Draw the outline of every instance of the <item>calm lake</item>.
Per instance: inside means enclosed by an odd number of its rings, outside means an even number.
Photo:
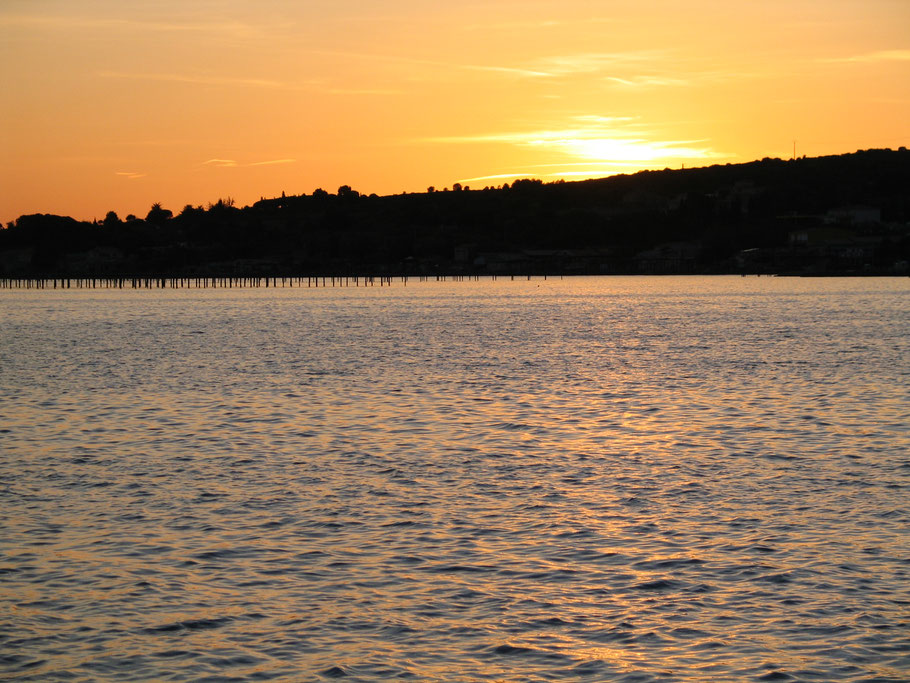
[[[134,290],[0,291],[0,678],[42,681],[418,680],[423,681],[907,681],[910,669],[910,278],[815,279],[716,277],[609,277],[394,284],[390,287]]]

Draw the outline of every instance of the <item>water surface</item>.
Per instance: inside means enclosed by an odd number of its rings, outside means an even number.
[[[0,675],[21,680],[346,680],[895,681],[910,679],[908,492],[910,481],[910,279],[673,278],[672,277],[418,283],[390,287],[325,289],[0,291]]]

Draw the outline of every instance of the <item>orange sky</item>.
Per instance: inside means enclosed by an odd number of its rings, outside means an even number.
[[[603,0],[549,0],[430,3],[423,0],[302,0],[161,0],[139,3],[116,0],[4,0],[0,6],[0,160],[0,221],[39,211],[100,219],[109,210],[143,216],[154,201],[177,212],[186,204],[203,205],[229,195],[242,207],[264,196],[309,193],[319,186],[333,193],[343,183],[365,193],[389,194],[462,183],[479,188],[526,177],[577,179],[652,168],[704,165],[791,155],[794,139],[799,155],[835,154],[868,148],[910,146],[910,3],[906,0]]]

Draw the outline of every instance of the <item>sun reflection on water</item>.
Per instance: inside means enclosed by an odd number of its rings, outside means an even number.
[[[595,680],[636,676],[649,680],[744,680],[769,675],[855,680],[871,675],[896,676],[901,612],[908,440],[905,390],[896,372],[909,356],[905,283],[631,278],[511,283],[441,283],[378,291],[320,291],[56,294],[67,305],[46,316],[36,295],[5,301],[8,323],[0,333],[3,446],[3,604],[15,618],[15,629],[0,630],[5,648],[22,654],[9,665],[45,678],[60,672],[96,679],[179,676],[417,678],[429,680],[534,680],[572,676]],[[775,329],[800,330],[784,340]]]

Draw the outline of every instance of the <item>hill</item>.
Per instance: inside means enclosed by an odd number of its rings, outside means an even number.
[[[124,221],[111,211],[103,221],[81,222],[68,217],[39,214],[22,216],[0,231],[0,277],[281,276],[285,275],[702,273],[745,272],[820,274],[906,274],[910,251],[910,151],[904,148],[793,160],[772,159],[683,170],[650,171],[577,182],[522,180],[500,187],[472,189],[456,185],[450,190],[388,196],[364,195],[344,185],[334,195],[319,189],[312,194],[264,199],[241,209],[228,199],[203,207],[187,206],[176,215],[156,203],[144,218],[128,217]]]

